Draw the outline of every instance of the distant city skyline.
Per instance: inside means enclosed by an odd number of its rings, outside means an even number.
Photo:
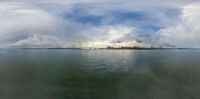
[[[44,0],[4,0],[0,2],[0,47],[8,47],[47,48],[68,48],[79,47],[79,42],[81,42],[83,47],[104,48],[108,46],[160,46],[173,46],[185,48],[200,48],[200,4],[199,0],[108,0]],[[113,45],[113,43],[118,41],[121,41],[120,45]],[[141,41],[142,43],[136,42]]]

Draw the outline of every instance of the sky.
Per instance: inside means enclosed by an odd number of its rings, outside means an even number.
[[[164,46],[169,47],[173,46],[186,48],[200,48],[200,0],[0,0],[0,47],[12,47],[45,48],[64,47],[62,48],[78,47],[80,42],[85,46],[96,47],[104,47],[109,46],[116,42],[120,41],[122,45],[137,45],[138,41],[142,41],[142,46]]]

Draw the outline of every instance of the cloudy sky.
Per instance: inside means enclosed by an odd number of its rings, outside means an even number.
[[[0,47],[70,47],[76,47],[79,42],[94,44],[101,42],[102,44],[106,44],[118,41],[132,42],[135,40],[141,40],[148,45],[155,45],[170,44],[179,47],[183,47],[200,48],[200,4],[199,0],[0,0]]]

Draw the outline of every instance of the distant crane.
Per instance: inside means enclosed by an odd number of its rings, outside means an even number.
[[[121,47],[121,42],[123,41],[117,41],[119,47]]]

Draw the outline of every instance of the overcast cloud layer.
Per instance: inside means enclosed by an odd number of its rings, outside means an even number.
[[[163,45],[167,44],[174,45],[178,47],[190,47],[195,48],[200,47],[200,3],[196,0],[139,0],[112,0],[108,1],[92,0],[76,0],[78,1],[70,0],[20,0],[1,0],[0,5],[0,47],[30,47],[34,48],[53,47],[77,47],[79,42],[102,42],[106,44],[118,41],[129,41],[140,40],[144,42],[148,45]]]

